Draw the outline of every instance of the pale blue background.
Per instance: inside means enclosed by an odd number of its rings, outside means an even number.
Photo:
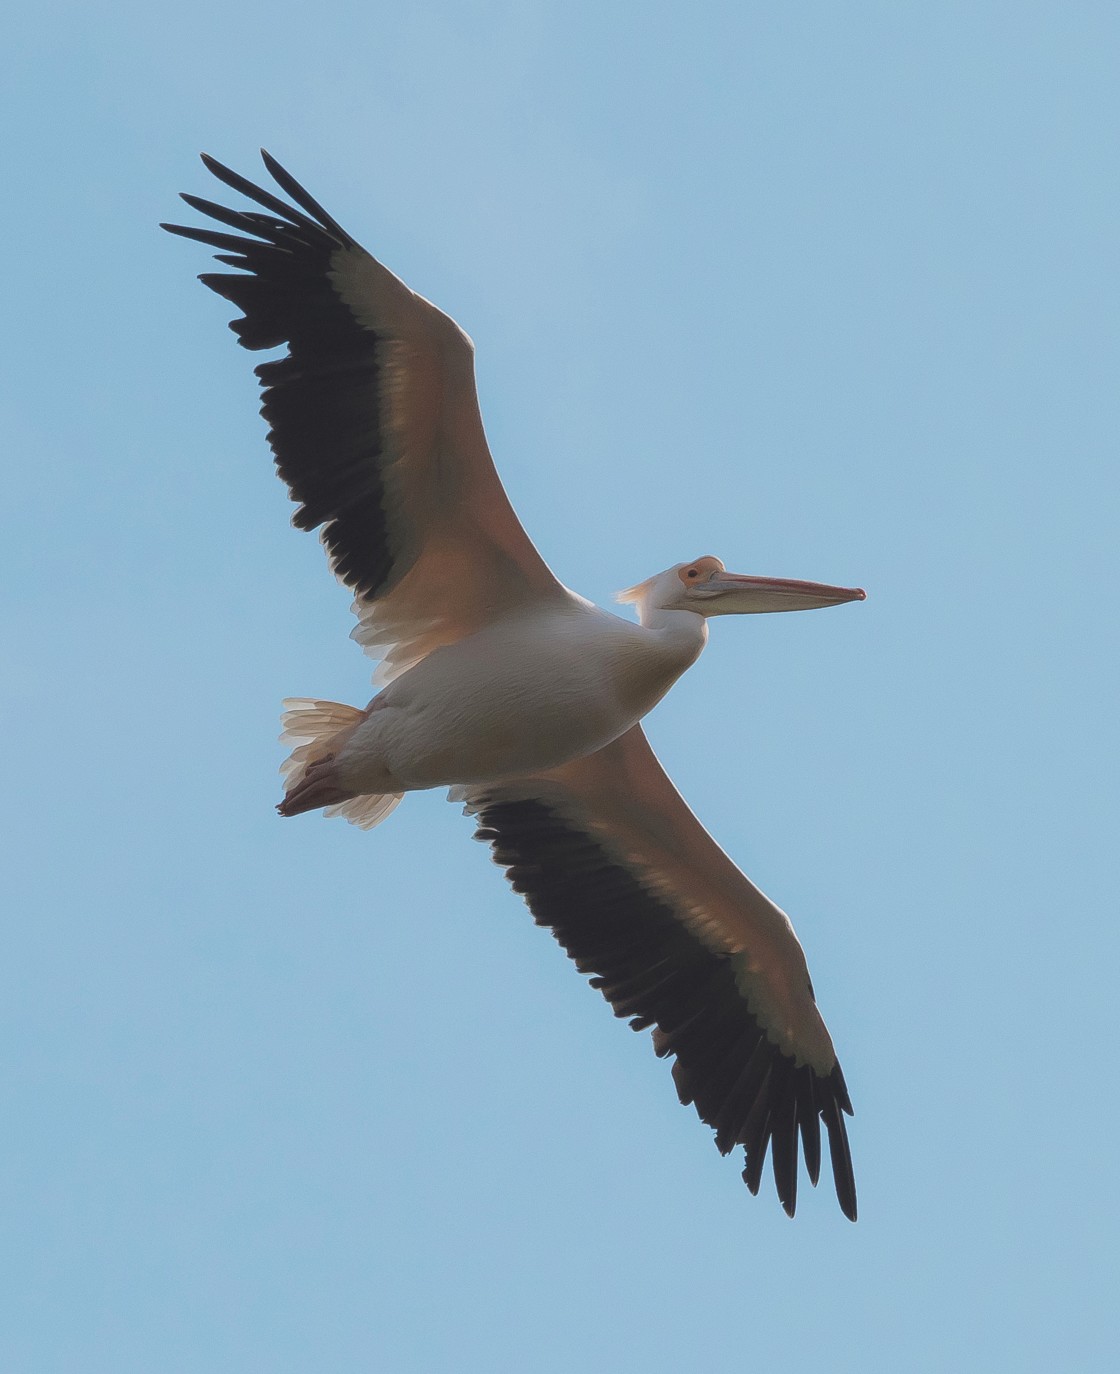
[[[7,1374],[352,1371],[946,1371],[1113,1369],[1117,1296],[1116,522],[1119,10],[1113,1],[909,3],[212,3],[44,6],[4,38],[4,849],[8,852],[0,1056],[0,1366]],[[852,1088],[861,1221],[842,1220],[827,1179],[788,1222],[768,1180],[756,1201],[674,1096],[667,1071],[566,964],[440,795],[413,797],[373,835],[315,817],[278,821],[278,702],[287,693],[366,700],[369,664],[348,641],[348,606],[271,474],[248,358],[224,327],[230,310],[194,283],[206,252],[158,233],[180,189],[211,195],[200,147],[256,177],[263,142],[362,240],[474,334],[490,438],[515,505],[559,575],[598,600],[672,562],[712,551],[740,570],[866,585],[869,602],[824,613],[717,623],[708,654],[649,721],[655,747],[714,834],[794,917]]]

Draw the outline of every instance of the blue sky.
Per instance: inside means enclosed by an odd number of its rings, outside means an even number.
[[[1117,1276],[1116,929],[1117,116],[1120,12],[1103,3],[787,4],[210,4],[185,7],[44,5],[5,41],[13,74],[1,99],[6,222],[4,654],[6,942],[0,1001],[1,1366],[14,1374],[342,1370],[637,1371],[1111,1369]],[[560,576],[597,601],[675,561],[712,551],[740,570],[867,586],[869,601],[825,614],[717,622],[708,652],[648,721],[655,748],[712,832],[795,920],[852,1090],[860,1223],[844,1222],[826,1181],[786,1220],[768,1182],[754,1200],[673,1093],[668,1072],[568,966],[440,795],[413,796],[372,835],[321,818],[276,819],[279,699],[293,693],[364,702],[370,665],[348,641],[349,607],[271,474],[248,358],[225,328],[229,308],[197,286],[205,251],[157,233],[181,189],[209,195],[200,148],[255,176],[265,143],[360,240],[473,334],[490,443],[522,519]]]

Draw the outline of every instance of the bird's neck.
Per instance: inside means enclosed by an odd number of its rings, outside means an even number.
[[[612,637],[613,644],[611,677],[618,700],[632,723],[640,719],[659,702],[677,679],[696,661],[708,637],[704,618],[692,612],[639,608],[639,626],[628,623],[625,635]]]
[[[642,607],[639,614],[640,625],[650,633],[664,650],[685,659],[681,672],[696,659],[707,643],[708,627],[704,617],[690,610],[672,610]]]

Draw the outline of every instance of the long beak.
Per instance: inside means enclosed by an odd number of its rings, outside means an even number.
[[[848,588],[805,581],[760,577],[719,572],[693,591],[693,596],[705,602],[702,613],[706,615],[784,612],[826,607],[866,599],[866,592],[860,588]]]

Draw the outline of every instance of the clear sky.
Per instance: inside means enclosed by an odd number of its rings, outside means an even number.
[[[1111,0],[628,4],[565,0],[73,5],[44,3],[5,38],[3,444],[4,953],[0,994],[0,1367],[8,1374],[487,1370],[496,1374],[1113,1369],[1117,1296],[1116,578],[1120,9]],[[348,640],[349,608],[272,474],[248,356],[225,328],[230,309],[196,284],[206,251],[157,232],[183,189],[210,196],[200,148],[257,177],[262,142],[367,246],[474,335],[491,446],[522,519],[561,578],[598,600],[672,563],[711,552],[738,570],[866,586],[869,601],[824,613],[718,621],[707,653],[648,721],[655,748],[712,833],[794,918],[850,1084],[861,1219],[845,1222],[826,1179],[787,1220],[769,1182],[753,1200],[656,1061],[539,930],[442,795],[413,796],[372,835],[317,816],[278,820],[278,703],[292,693],[365,702],[370,664]]]

